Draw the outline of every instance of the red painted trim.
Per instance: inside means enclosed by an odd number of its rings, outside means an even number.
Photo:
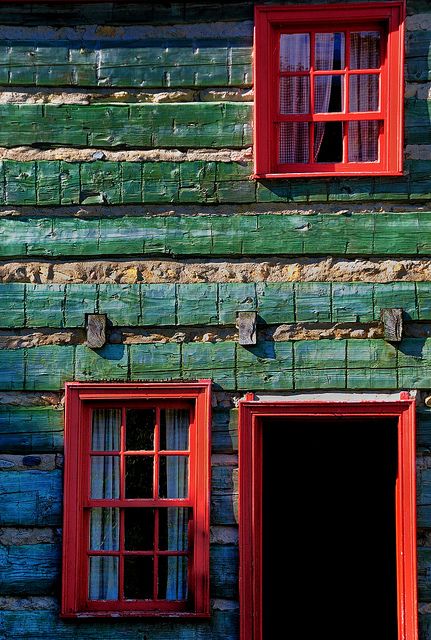
[[[396,488],[396,531],[399,640],[417,640],[417,580],[416,557],[416,492],[415,469],[415,401],[403,395],[399,401],[380,402],[323,402],[311,401],[253,402],[242,399],[239,404],[239,494],[240,594],[240,640],[263,640],[261,616],[262,608],[261,579],[262,575],[261,566],[262,479],[261,464],[263,417],[322,417],[326,416],[351,417],[393,417],[398,419],[399,471]]]
[[[391,1],[348,4],[279,6],[279,5],[255,6],[255,41],[254,64],[255,112],[254,132],[255,168],[252,178],[263,179],[344,176],[402,176],[404,103],[403,99],[404,81],[404,38],[405,0],[389,0]],[[311,107],[310,114],[285,116],[280,115],[278,105],[279,79],[280,73],[278,69],[278,45],[280,32],[299,32],[305,29],[312,34],[323,29],[333,31],[337,29],[348,31],[354,28],[376,28],[376,23],[385,37],[381,67],[374,71],[381,75],[380,111],[363,113],[348,113],[348,86],[345,95],[344,112],[335,114],[314,114]],[[380,159],[376,162],[353,163],[347,161],[347,139],[344,133],[344,161],[336,163],[281,164],[278,160],[278,123],[286,121],[328,121],[333,120],[345,122],[370,119],[382,122],[380,137]],[[290,75],[310,75],[312,97],[313,84],[311,80],[314,75],[346,74],[346,84],[349,75],[363,72],[348,69],[332,72],[314,71]]]
[[[209,617],[209,544],[211,384],[210,379],[187,383],[66,383],[64,506],[63,543],[63,586],[61,615],[66,618],[85,617],[135,616],[201,618]],[[182,506],[191,509],[189,529],[189,596],[187,602],[153,601],[127,601],[121,596],[115,601],[90,601],[87,596],[88,570],[88,555],[155,555],[159,553],[156,539],[154,552],[128,553],[124,551],[124,524],[120,525],[120,550],[116,552],[88,552],[88,506],[108,506],[113,507],[143,507]],[[90,422],[92,409],[103,407],[123,407],[122,416],[121,448],[118,454],[122,461],[125,455],[124,418],[126,406],[141,406],[157,408],[157,426],[160,407],[170,406],[190,408],[190,450],[177,452],[189,458],[189,497],[184,499],[163,499],[154,494],[151,499],[126,499],[124,495],[124,480],[121,484],[119,500],[95,500],[90,497],[90,464],[91,443]],[[157,484],[159,447],[158,426],[155,428],[154,459],[155,488]],[[156,597],[157,563],[155,561],[154,592]],[[187,555],[187,552],[169,553],[160,552],[160,555]],[[120,571],[120,587],[124,579]],[[124,463],[120,467],[124,475]]]

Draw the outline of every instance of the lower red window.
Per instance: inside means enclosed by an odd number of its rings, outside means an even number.
[[[209,613],[209,456],[210,381],[194,383],[164,384],[91,384],[71,383],[66,386],[63,594],[62,614],[66,617],[123,615],[134,616],[152,615],[205,616]]]

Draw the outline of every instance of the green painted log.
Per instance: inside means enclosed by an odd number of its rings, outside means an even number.
[[[139,148],[200,147],[243,147],[252,143],[251,126],[252,104],[223,102],[204,103],[188,103],[80,105],[74,104],[0,104],[0,119],[10,125],[0,131],[0,146],[15,147],[18,139],[21,145],[35,145],[114,148],[119,147]],[[114,174],[119,170],[118,163],[107,163],[111,177],[106,189],[115,191],[120,188]],[[83,168],[83,188],[91,192],[94,180],[88,180],[85,162]],[[48,192],[46,186],[42,191],[42,203],[46,204]],[[35,181],[35,176],[30,173],[23,182],[24,188],[28,181]]]
[[[24,545],[0,546],[0,589],[3,596],[29,596],[48,595],[57,590],[60,573],[60,565],[61,547],[57,544],[28,544]]]
[[[214,386],[229,389],[235,388],[235,355],[236,345],[232,342],[211,343],[207,342],[194,342],[182,344],[182,376],[187,380],[201,378],[212,378]]]
[[[136,344],[130,346],[130,375],[132,380],[158,380],[181,379],[181,348],[180,344],[172,343],[168,344]]]
[[[157,623],[141,619],[137,620],[111,620],[61,620],[57,611],[34,611],[0,610],[0,628],[4,634],[4,638],[12,638],[16,640],[40,640],[42,631],[44,640],[112,640],[133,640],[149,638],[153,640],[213,640],[239,640],[239,628],[238,611],[232,602],[232,607],[213,610],[210,621],[194,621],[190,622],[182,621],[157,620]]]
[[[0,390],[8,391],[11,390],[24,389],[24,370],[25,366],[24,359],[24,350],[0,350]]]
[[[125,382],[128,378],[128,365],[129,359],[127,346],[122,344],[115,345],[107,344],[102,349],[93,350],[84,345],[77,345],[75,352],[75,379],[79,381],[95,381],[108,380]]]
[[[228,225],[225,216],[126,217],[113,219],[51,218],[36,217],[22,218],[0,218],[1,241],[0,258],[29,256],[33,257],[118,256],[132,255],[207,256],[243,256],[338,255],[355,256],[359,254],[390,256],[415,256],[428,255],[431,251],[431,212],[424,211],[416,213],[392,214],[372,213],[347,216],[328,214],[314,214],[309,216],[264,214],[251,216],[233,215]],[[367,236],[362,243],[346,240],[346,236],[354,237],[357,230]],[[413,287],[409,282],[400,287]],[[219,239],[213,243],[213,233]],[[409,306],[411,301],[406,293]]]
[[[417,450],[431,453],[431,410],[425,407],[417,408],[417,414],[416,412],[417,420],[416,443]]]
[[[53,284],[40,284],[36,285],[26,285],[25,306],[25,312],[26,318],[25,322],[28,327],[50,327],[63,328],[65,325],[64,311],[65,303],[65,285]]]
[[[140,286],[136,284],[132,285],[125,284],[121,285],[101,284],[97,286],[99,291],[98,300],[98,313],[106,313],[111,323],[115,325],[132,326],[139,326],[141,322],[142,313],[141,309]]]
[[[265,389],[293,389],[293,356],[292,343],[288,342],[271,342],[258,342],[257,346],[246,347],[237,346],[237,388],[242,390]]]
[[[40,453],[63,451],[63,411],[49,407],[19,407],[8,405],[0,405],[0,451],[7,453],[18,453],[22,454],[34,452]]]
[[[431,197],[431,160],[410,160],[405,162],[405,174],[404,178],[365,178],[351,182],[347,180],[333,179],[301,181],[296,180],[256,181],[249,179],[253,171],[251,162],[213,162],[199,161],[177,162],[126,162],[98,161],[92,162],[30,161],[22,162],[3,160],[0,165],[0,205],[31,205],[48,206],[79,204],[196,204],[280,203],[353,202],[389,200],[407,202],[429,201]],[[273,239],[283,252],[308,251],[310,246],[319,247],[319,241],[331,242],[336,252],[356,254],[367,253],[373,250],[373,238],[367,225],[367,216],[344,216],[345,232],[335,236],[325,227],[317,226],[318,217],[287,216],[291,222],[282,233],[291,235],[289,244],[285,244],[286,239],[274,235]],[[216,126],[203,120],[202,125],[193,126],[182,119],[183,135],[172,134],[170,143],[167,129],[152,145],[163,146],[240,146],[240,130],[244,128],[243,144],[249,144],[248,124],[235,124],[234,128],[226,126],[223,136],[206,134]],[[409,252],[412,245],[430,246],[429,236],[418,226],[413,234],[403,235],[395,246]],[[142,140],[142,130],[151,124],[141,122],[138,126],[141,132],[140,137],[133,133],[127,143],[122,138],[122,132],[107,141],[101,135],[97,142],[106,146],[113,144],[129,146],[151,144]],[[216,235],[209,241],[214,254],[222,254],[225,246],[222,236]],[[226,111],[228,104],[237,109],[239,103],[196,103],[204,108],[219,108]],[[378,213],[378,217],[382,224],[382,248],[389,255],[394,247],[385,247],[385,215]],[[401,228],[411,222],[405,214],[391,217],[398,218]],[[109,230],[116,235],[112,226],[103,234],[109,240]],[[237,241],[232,245],[242,250],[241,242]],[[61,134],[66,136],[68,128],[61,127]],[[107,129],[104,137],[109,138],[109,127],[105,122]],[[173,107],[168,104],[162,104],[157,107]],[[53,145],[56,139],[47,135]],[[422,224],[424,216],[422,211],[419,215]],[[97,104],[94,108],[108,108]],[[229,113],[224,118],[235,117]],[[154,105],[142,105],[155,109]],[[292,237],[292,229],[298,232]],[[167,225],[173,224],[168,217]],[[185,107],[192,103],[181,103]],[[199,132],[193,138],[195,129]]]
[[[0,511],[0,526],[61,526],[62,494],[62,474],[60,470],[48,471],[13,471],[0,473],[0,493],[2,497],[2,507]]]
[[[156,39],[124,42],[118,41],[93,43],[89,40],[73,42],[61,41],[40,41],[24,42],[17,40],[8,42],[9,47],[3,47],[0,69],[0,78],[3,84],[11,86],[69,86],[139,88],[191,87],[196,88],[234,86],[251,86],[251,62],[252,48],[250,39],[240,38],[232,39],[220,38],[216,40],[203,39],[161,40]],[[54,58],[57,64],[52,64]]]

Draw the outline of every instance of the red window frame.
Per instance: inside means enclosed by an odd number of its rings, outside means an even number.
[[[253,394],[249,394],[239,404],[239,436],[240,574],[240,640],[263,640],[262,635],[262,437],[264,418],[279,417],[290,418],[345,417],[392,417],[398,419],[398,465],[399,473],[396,483],[396,528],[398,619],[398,640],[418,640],[417,611],[416,524],[415,435],[415,402],[403,391],[399,401],[338,402],[312,401],[303,402],[295,401],[253,401]]]
[[[255,38],[254,61],[255,110],[254,144],[255,148],[255,178],[281,178],[380,175],[402,175],[403,143],[404,43],[405,0],[391,0],[384,2],[377,2],[323,5],[271,6],[255,6]],[[340,113],[288,115],[279,115],[279,79],[283,74],[278,71],[279,49],[279,37],[281,33],[307,33],[344,31],[359,29],[378,29],[384,34],[380,70],[380,106],[378,111],[348,113],[348,80],[344,97],[344,111]],[[379,136],[380,156],[377,162],[347,162],[347,124],[343,124],[343,162],[335,163],[281,164],[278,160],[278,123],[295,121],[310,122],[341,121],[346,123],[359,120],[377,120],[381,122]],[[335,75],[349,74],[350,70],[347,66],[344,70],[335,71]],[[317,73],[321,75],[334,75],[334,71]],[[310,102],[312,106],[312,83],[310,83]],[[310,76],[316,73],[311,65]]]
[[[209,523],[211,380],[201,380],[190,383],[66,383],[64,497],[62,603],[61,615],[65,618],[100,617],[154,617],[171,616],[188,618],[195,617],[209,617]],[[120,545],[120,552],[94,552],[89,550],[88,507],[132,507],[146,508],[171,507],[190,508],[189,552],[167,553],[163,555],[188,555],[188,601],[148,600],[128,600],[122,598],[121,584],[122,572],[120,568],[120,596],[118,600],[90,600],[88,596],[88,557],[96,555],[124,555],[124,544]],[[126,407],[155,407],[157,417],[161,408],[190,408],[190,436],[189,451],[176,452],[189,457],[189,498],[177,499],[157,497],[155,488],[152,498],[136,499],[126,498],[123,490],[118,500],[91,499],[89,487],[91,442],[91,410],[103,408],[121,408],[123,428]],[[158,422],[156,418],[154,445],[154,474],[158,473]],[[122,428],[120,459],[124,458],[126,440]],[[140,555],[162,556],[157,547],[155,552],[140,552]],[[124,465],[120,461],[121,480],[124,484]],[[156,594],[157,564],[155,560],[154,587]],[[154,534],[158,536],[156,516]],[[124,540],[124,525],[121,529]]]

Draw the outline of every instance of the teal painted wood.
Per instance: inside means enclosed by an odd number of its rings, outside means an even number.
[[[60,470],[48,471],[35,471],[11,471],[0,473],[0,492],[2,496],[2,508],[0,512],[0,526],[61,526],[62,492],[62,474]]]
[[[0,287],[0,327],[23,327],[25,323],[24,302],[25,285],[20,283],[9,283],[7,287]]]
[[[223,102],[201,103],[187,103],[82,105],[72,104],[0,104],[0,118],[11,126],[0,130],[0,146],[15,147],[18,139],[21,145],[35,145],[114,148],[119,146],[133,148],[194,147],[243,147],[252,143],[251,126],[252,105],[245,103]],[[108,190],[120,189],[115,179],[115,174],[118,169],[117,163],[106,163],[111,174]],[[83,185],[92,186],[86,175],[87,164],[83,163]],[[46,204],[48,191],[46,185],[42,193],[42,203]],[[35,180],[34,174],[30,173],[23,182]],[[45,184],[49,174],[45,173]]]
[[[42,629],[44,640],[102,640],[133,640],[149,638],[153,640],[217,640],[239,640],[239,629],[238,608],[234,606],[221,609],[214,609],[209,621],[194,621],[189,623],[184,621],[169,621],[157,620],[157,623],[141,619],[124,621],[100,620],[74,620],[61,621],[57,611],[22,611],[0,610],[0,628],[4,634],[4,638],[12,638],[16,640],[40,640]]]
[[[306,282],[284,283],[259,283],[128,284],[93,284],[81,283],[64,285],[42,284],[0,283],[0,304],[4,304],[3,328],[15,328],[18,318],[18,326],[63,328],[85,326],[85,313],[106,313],[112,325],[131,327],[152,326],[235,325],[238,311],[257,311],[260,325],[299,322],[379,322],[381,309],[396,306],[403,308],[405,320],[431,320],[431,287],[427,282],[367,283],[320,283]],[[137,276],[137,270],[132,266],[131,275]],[[10,301],[11,313],[7,315],[7,305]]]
[[[431,339],[407,338],[396,348],[381,339],[365,340],[345,340],[261,341],[254,347],[243,347],[232,341],[217,342],[159,343],[137,344],[109,344],[101,349],[93,350],[84,345],[70,346],[55,345],[13,350],[0,350],[0,357],[4,367],[0,369],[0,390],[22,389],[24,364],[26,360],[25,390],[60,390],[66,380],[123,381],[132,380],[191,380],[211,377],[216,387],[229,391],[238,390],[316,389],[363,388],[401,389],[410,388],[427,389],[431,387]]]
[[[42,453],[63,451],[63,410],[46,407],[19,407],[8,405],[0,405],[0,451],[7,453],[20,453],[24,454],[33,452]]]
[[[60,568],[61,546],[57,544],[28,544],[24,545],[0,546],[0,590],[3,596],[15,595],[20,596],[29,596],[48,595],[57,591],[60,574]]]
[[[120,217],[105,219],[93,219],[54,217],[0,218],[1,239],[0,258],[24,257],[147,256],[210,256],[214,257],[243,256],[341,255],[422,256],[431,253],[431,211],[400,214],[383,213],[353,214],[349,216],[328,214],[296,215],[276,215],[272,214],[219,216]]]

